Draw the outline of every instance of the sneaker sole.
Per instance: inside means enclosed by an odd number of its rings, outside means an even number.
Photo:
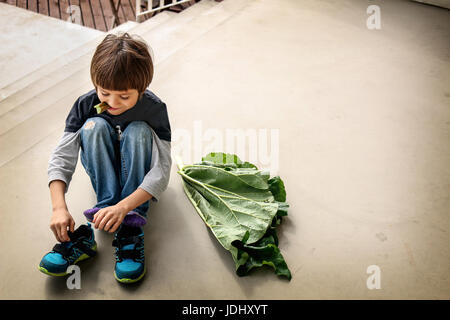
[[[144,271],[143,272],[138,278],[134,279],[126,278],[121,278],[123,279],[118,278],[116,272],[114,272],[114,275],[115,279],[121,283],[132,283],[137,282],[143,278],[146,273],[146,267],[144,267]]]
[[[38,266],[38,270],[47,275],[59,277],[68,275],[68,273],[67,272],[59,273],[54,273],[50,272],[46,269],[44,267]],[[91,257],[90,256],[86,254],[82,254],[73,264],[77,264],[79,262],[87,259]],[[97,251],[97,244],[94,244],[93,248],[92,246],[91,248],[92,250]]]
[[[43,273],[47,275],[59,277],[67,275],[67,273],[66,272],[62,273],[54,273],[50,272],[46,269],[44,267],[38,266],[38,269]]]

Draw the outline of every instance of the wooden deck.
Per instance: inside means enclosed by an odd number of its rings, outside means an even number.
[[[0,0],[2,2],[56,18],[80,24],[84,26],[102,31],[107,31],[118,25],[128,21],[136,21],[135,14],[136,0]],[[192,1],[171,7],[164,10],[179,12],[201,0],[192,0]],[[114,15],[113,4],[116,8],[117,16],[119,23],[114,24]],[[142,0],[142,11],[148,10],[147,8],[148,2]],[[158,1],[153,1],[153,8],[157,7]],[[171,0],[160,0],[168,4],[172,2]],[[152,14],[145,16],[145,19],[151,18]]]

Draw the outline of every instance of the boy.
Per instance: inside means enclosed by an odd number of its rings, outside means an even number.
[[[64,134],[49,161],[48,178],[53,210],[50,227],[59,243],[41,261],[39,269],[49,275],[65,275],[68,266],[96,254],[96,246],[93,231],[89,223],[74,230],[75,222],[68,210],[64,197],[77,163],[78,153],[81,147],[81,162],[90,178],[97,197],[97,204],[83,213],[87,219],[94,224],[95,228],[113,233],[116,259],[114,276],[117,280],[125,283],[139,281],[144,275],[146,270],[145,265],[143,233],[142,227],[146,222],[149,200],[157,201],[168,185],[171,165],[171,131],[166,106],[157,96],[147,89],[153,78],[153,61],[145,41],[132,37],[127,33],[116,35],[107,35],[97,48],[92,59],[90,73],[95,88],[78,98],[67,116]]]

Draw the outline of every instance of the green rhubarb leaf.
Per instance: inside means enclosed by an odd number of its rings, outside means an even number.
[[[285,201],[286,196],[283,183],[279,177],[270,179],[268,173],[257,169],[254,165],[247,162],[243,162],[235,155],[220,153],[211,153],[202,158],[202,162],[192,165],[183,165],[179,163],[180,170],[177,172],[181,175],[184,190],[199,215],[225,249],[229,250],[235,262],[237,274],[241,276],[247,274],[252,268],[264,265],[272,266],[276,274],[292,278],[278,247],[278,239],[276,235],[276,228],[281,222],[281,217],[287,215],[287,210],[289,206]]]
[[[104,102],[102,102],[94,106],[95,110],[96,108],[97,114],[99,114],[105,111],[106,109],[107,111],[108,105]]]
[[[273,232],[272,228],[261,240],[252,245],[245,244],[237,240],[232,243],[238,250],[236,262],[237,269],[236,271],[239,276],[246,276],[251,269],[265,265],[272,267],[277,275],[286,277],[290,281],[292,277],[290,271],[278,247],[278,239],[269,233]]]
[[[258,168],[254,165],[248,162],[242,162],[237,155],[224,153],[220,152],[212,152],[202,158],[202,161],[206,161],[211,162],[217,165],[234,165],[239,168],[253,168],[257,169]]]
[[[268,180],[270,190],[274,196],[276,201],[278,201],[282,202],[286,201],[286,194],[285,187],[283,182],[279,176],[277,176]]]

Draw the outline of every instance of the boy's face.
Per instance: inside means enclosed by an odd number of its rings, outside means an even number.
[[[111,107],[107,109],[107,112],[113,115],[119,115],[135,106],[137,102],[139,97],[139,92],[135,89],[131,89],[124,91],[115,91],[107,90],[97,86],[97,94],[101,102],[105,102]]]

